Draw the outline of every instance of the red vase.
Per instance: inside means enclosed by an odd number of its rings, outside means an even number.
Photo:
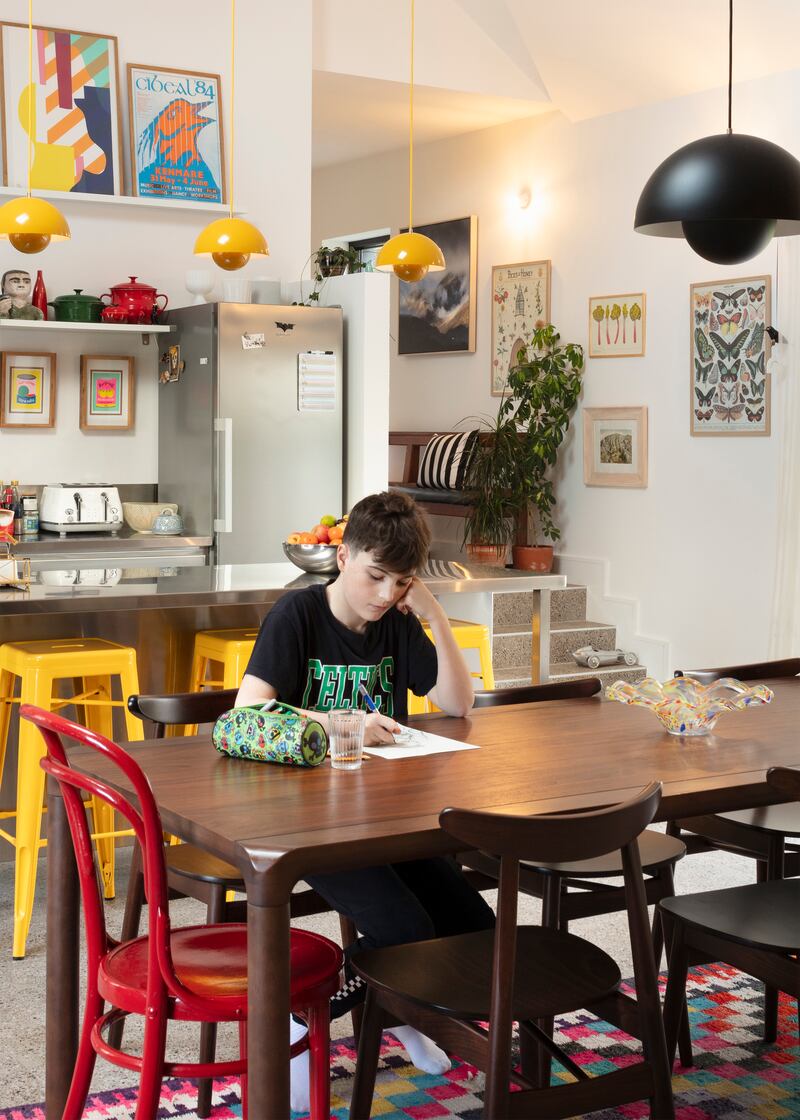
[[[32,305],[42,311],[43,319],[47,321],[48,315],[47,294],[41,270],[38,270],[36,279],[32,294]]]

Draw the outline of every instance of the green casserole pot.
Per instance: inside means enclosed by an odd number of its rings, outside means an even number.
[[[101,312],[104,306],[103,302],[96,296],[82,294],[82,289],[75,289],[73,294],[59,296],[48,304],[54,308],[55,319],[59,321],[70,322],[101,323]]]

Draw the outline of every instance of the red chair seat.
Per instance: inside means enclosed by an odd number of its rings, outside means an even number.
[[[174,970],[179,981],[200,998],[213,1000],[218,1007],[220,1021],[246,1017],[247,1004],[247,941],[245,925],[228,923],[177,928],[170,932],[170,945]],[[328,998],[338,990],[342,956],[341,949],[325,938],[307,931],[292,930],[290,943],[292,999],[301,1007],[307,1007],[310,993],[318,999]],[[146,1007],[149,937],[143,936],[115,947],[101,961],[97,986],[106,1002],[129,1012],[144,1014]],[[196,1017],[196,1013],[185,1009],[180,1000],[172,1000],[171,1016],[178,1019]]]

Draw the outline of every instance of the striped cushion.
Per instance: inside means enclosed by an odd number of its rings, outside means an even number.
[[[421,457],[417,482],[420,487],[448,490],[461,490],[464,486],[464,481],[471,453],[478,435],[478,430],[466,432],[440,435],[436,435],[429,441]]]

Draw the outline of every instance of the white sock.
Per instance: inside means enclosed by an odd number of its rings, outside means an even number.
[[[290,1107],[292,1111],[307,1114],[310,1109],[310,1073],[309,1054],[307,1050],[291,1060],[290,1065]],[[305,1024],[296,1022],[290,1015],[290,1043],[294,1044],[307,1034],[307,1028]]]
[[[446,1053],[429,1038],[407,1024],[388,1028],[401,1043],[406,1050],[413,1065],[424,1072],[437,1075],[445,1074],[451,1067],[451,1062]]]

